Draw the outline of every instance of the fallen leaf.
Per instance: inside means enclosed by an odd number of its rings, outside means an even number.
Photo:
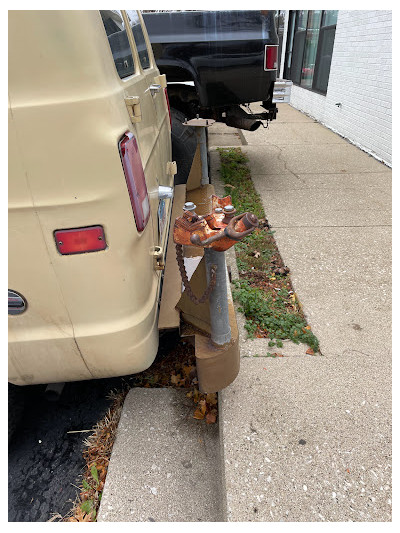
[[[204,419],[204,415],[205,416],[200,409],[196,409],[193,415],[193,418],[200,420]]]
[[[208,424],[212,424],[216,422],[216,413],[212,412],[208,412],[206,416],[206,423]]]
[[[206,395],[206,402],[211,405],[216,405],[218,401],[217,398],[217,394],[215,393],[211,393]]]
[[[182,368],[183,372],[186,377],[188,377],[192,371],[195,367],[193,366],[189,366],[183,365]]]
[[[252,252],[252,256],[256,257],[254,258],[258,258],[262,255],[261,254],[259,251],[255,250]]]
[[[201,412],[202,412],[204,416],[207,410],[207,407],[206,402],[203,398],[203,400],[200,400],[199,404],[199,408]]]
[[[181,378],[180,374],[176,375],[172,374],[170,379],[171,383],[177,385],[181,380]]]
[[[223,186],[230,188],[235,189],[236,187],[230,184],[226,184]]]
[[[310,347],[311,348],[307,349],[306,354],[310,355],[314,355],[314,350]]]

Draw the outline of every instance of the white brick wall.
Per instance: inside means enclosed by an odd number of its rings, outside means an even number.
[[[392,48],[392,11],[374,10],[365,11],[351,10],[339,10],[327,95],[323,96],[294,85],[292,89],[291,105],[305,112],[384,162],[391,166],[392,160],[391,138],[392,124],[391,92],[392,80],[391,66]],[[341,102],[341,107],[334,106]]]

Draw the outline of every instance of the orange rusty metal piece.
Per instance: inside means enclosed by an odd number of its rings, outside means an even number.
[[[212,213],[204,216],[197,215],[193,210],[189,211],[184,209],[184,214],[180,217],[176,218],[174,228],[174,241],[176,244],[211,248],[217,251],[225,251],[254,230],[258,225],[258,219],[253,213],[245,213],[241,215],[236,215],[236,211],[231,204],[231,197],[229,196],[222,198],[212,195]]]

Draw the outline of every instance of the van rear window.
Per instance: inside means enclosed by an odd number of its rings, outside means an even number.
[[[147,69],[150,68],[150,63],[148,51],[142,28],[139,17],[136,11],[131,10],[127,10],[131,25],[133,35],[138,53],[140,62],[143,69]]]
[[[120,78],[124,78],[134,74],[135,68],[134,61],[121,12],[117,10],[100,10],[101,15],[110,46],[117,71]]]

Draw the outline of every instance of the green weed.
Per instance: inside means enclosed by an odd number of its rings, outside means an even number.
[[[316,352],[319,347],[319,342],[308,326],[292,288],[289,276],[276,273],[277,265],[283,265],[274,237],[275,232],[270,230],[267,221],[263,225],[236,245],[235,249],[240,280],[234,283],[233,297],[239,303],[247,321],[245,327],[250,337],[262,333],[270,338],[268,345],[283,348],[282,340],[289,339],[297,344],[304,343],[308,345]],[[261,221],[266,219],[260,196],[255,189],[248,166],[247,156],[238,148],[218,148],[221,162],[220,174],[225,186],[225,195],[231,195],[233,204],[239,213],[249,211],[254,213]]]

